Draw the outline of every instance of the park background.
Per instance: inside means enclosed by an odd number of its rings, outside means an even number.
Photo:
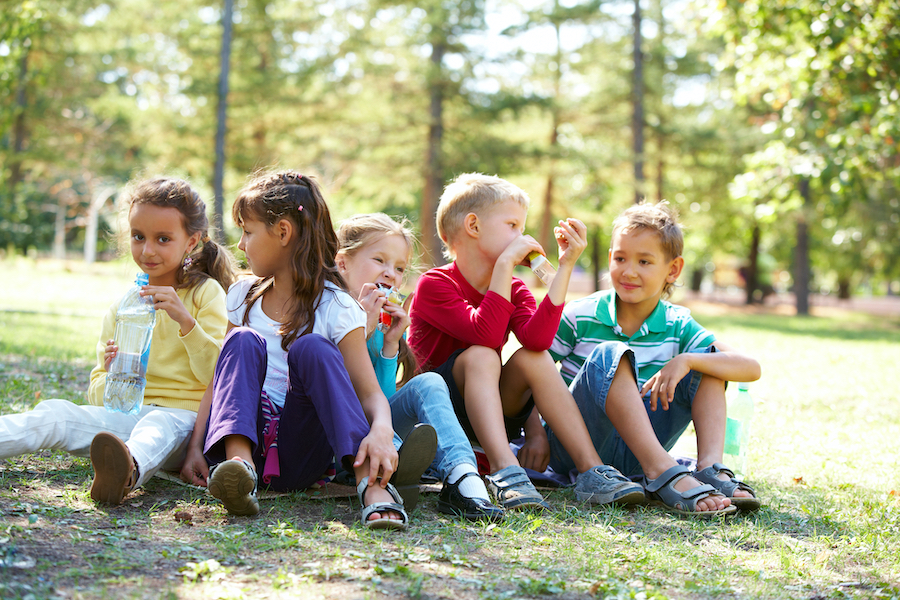
[[[105,2],[33,0],[0,2],[0,413],[17,412],[54,396],[83,403],[102,313],[134,277],[135,265],[116,251],[116,201],[129,179],[160,174],[184,176],[203,192],[229,244],[238,239],[228,210],[236,192],[254,169],[278,165],[318,176],[337,219],[373,209],[410,217],[423,239],[422,267],[441,261],[431,220],[442,186],[460,172],[498,173],[522,187],[533,198],[527,230],[547,246],[554,220],[573,215],[588,223],[591,237],[572,296],[591,292],[603,273],[612,217],[637,199],[666,199],[679,210],[687,230],[687,272],[675,300],[688,304],[703,325],[760,360],[764,377],[750,388],[757,402],[749,476],[766,503],[758,513],[712,524],[675,518],[659,510],[579,507],[569,490],[550,492],[552,512],[512,515],[501,526],[466,524],[436,514],[433,493],[423,499],[406,536],[382,536],[360,528],[355,501],[298,494],[265,499],[259,519],[232,519],[202,492],[156,478],[122,507],[98,507],[89,500],[90,462],[52,450],[0,463],[0,597],[5,598],[697,598],[900,598],[900,471],[898,255],[899,4],[895,1],[545,2],[336,1]]]

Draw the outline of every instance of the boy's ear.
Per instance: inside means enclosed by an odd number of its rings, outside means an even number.
[[[288,219],[280,219],[274,226],[276,235],[279,237],[280,242],[283,247],[286,247],[292,240],[294,238],[295,232],[294,224]]]
[[[685,264],[683,257],[679,256],[673,260],[670,266],[669,272],[667,276],[667,282],[671,283],[675,283],[680,276]]]
[[[463,229],[466,234],[472,237],[478,237],[480,230],[480,224],[478,216],[474,213],[469,212],[464,218]]]

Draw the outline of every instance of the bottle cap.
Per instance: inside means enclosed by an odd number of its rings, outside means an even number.
[[[531,252],[528,256],[530,269],[533,269],[538,267],[542,264],[547,261],[546,257],[538,252],[534,251],[536,252]]]
[[[741,391],[748,391],[749,389],[749,383],[747,382],[738,382],[738,390]]]
[[[148,285],[149,283],[149,275],[144,272],[139,272],[136,276],[135,280],[135,284],[139,286]]]

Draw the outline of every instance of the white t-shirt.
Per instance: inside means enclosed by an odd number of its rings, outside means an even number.
[[[316,309],[313,333],[321,335],[336,345],[352,330],[366,327],[366,312],[350,295],[331,283],[327,281],[321,302]],[[287,352],[281,348],[282,337],[277,333],[282,324],[271,319],[263,312],[261,298],[254,303],[251,309],[247,326],[259,333],[266,341],[268,365],[263,388],[272,402],[283,408],[288,385],[288,373]],[[251,287],[257,280],[256,278],[244,278],[233,284],[227,294],[226,304],[229,322],[237,326],[244,326],[243,320],[246,309],[244,302]]]

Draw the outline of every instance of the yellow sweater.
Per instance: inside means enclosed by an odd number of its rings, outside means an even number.
[[[213,376],[216,363],[227,326],[225,292],[215,279],[208,279],[196,288],[179,290],[177,294],[196,321],[192,330],[185,336],[180,335],[178,323],[172,320],[164,310],[157,310],[149,357],[143,404],[197,411],[201,399]],[[97,347],[97,364],[91,371],[88,398],[92,405],[102,406],[107,373],[104,364],[106,341],[114,338],[115,322],[120,299],[111,306],[104,319]]]

